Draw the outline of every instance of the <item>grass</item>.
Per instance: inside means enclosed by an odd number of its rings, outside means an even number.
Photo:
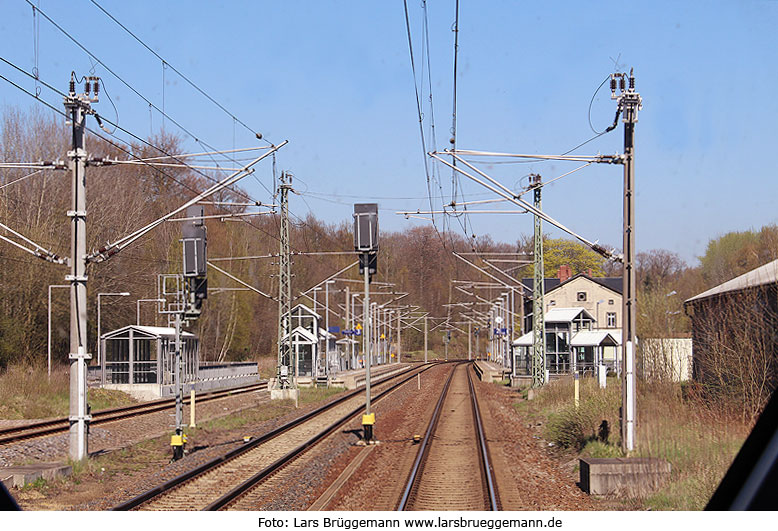
[[[0,418],[9,420],[46,418],[67,416],[69,404],[69,373],[66,367],[53,371],[49,380],[45,369],[22,365],[12,365],[0,374]],[[125,393],[113,390],[97,389],[89,389],[88,399],[93,411],[135,403],[136,401]]]
[[[294,402],[290,400],[272,401],[266,407],[246,409],[237,414],[229,415],[200,423],[193,429],[187,429],[187,434],[194,438],[199,430],[211,431],[237,429],[250,424],[258,423],[281,416],[294,409]],[[299,406],[325,401],[332,396],[343,391],[343,387],[317,388],[300,388],[300,394],[298,402]]]
[[[696,398],[685,397],[679,384],[668,383],[654,384],[639,382],[637,402],[636,450],[632,455],[640,457],[658,457],[669,461],[673,467],[670,482],[652,495],[637,501],[644,509],[671,510],[700,510],[704,507],[748,434],[751,426]],[[620,385],[617,379],[609,379],[606,389],[599,389],[592,378],[581,379],[580,401],[578,410],[574,406],[572,377],[555,381],[538,391],[534,400],[518,402],[515,408],[528,418],[543,423],[543,437],[559,446],[570,449],[582,457],[622,457],[619,427]],[[603,421],[607,421],[610,431],[606,434],[601,428]]]

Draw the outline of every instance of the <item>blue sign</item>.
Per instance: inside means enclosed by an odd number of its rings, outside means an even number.
[[[330,326],[328,329],[329,332],[335,334],[340,333],[341,330],[339,326]]]

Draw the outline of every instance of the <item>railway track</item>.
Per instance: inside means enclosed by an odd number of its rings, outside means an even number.
[[[499,499],[491,465],[476,394],[471,375],[470,364],[459,364],[452,371],[442,391],[415,460],[398,506],[398,510],[500,510]]]
[[[67,418],[63,417],[10,428],[0,429],[0,445],[12,444],[24,440],[68,432],[70,424]],[[91,425],[95,425],[124,419],[165,410],[175,406],[175,398],[170,398],[98,411],[92,414]],[[262,382],[258,384],[237,388],[214,391],[197,396],[196,404],[201,404],[224,398],[259,391],[267,390],[267,382]],[[186,398],[183,403],[188,404],[190,399]]]
[[[265,435],[114,508],[114,510],[213,510],[234,508],[241,509],[252,491],[260,487],[263,482],[288,465],[307,450],[362,412],[364,407],[363,389],[357,389],[336,400],[282,426]],[[432,366],[410,368],[399,374],[387,377],[374,384],[375,401]]]

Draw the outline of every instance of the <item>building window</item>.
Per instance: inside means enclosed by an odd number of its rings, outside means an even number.
[[[549,305],[550,306],[555,306],[555,300],[550,300]]]
[[[608,302],[609,305],[614,305],[614,301],[613,299],[609,299]]]
[[[615,328],[616,326],[616,313],[614,312],[608,312],[606,315],[607,328]]]
[[[577,292],[577,301],[581,302],[585,302],[587,300],[587,296],[586,292]]]

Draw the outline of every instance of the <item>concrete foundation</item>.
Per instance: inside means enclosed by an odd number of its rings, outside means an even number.
[[[602,495],[644,496],[654,491],[665,483],[669,479],[671,471],[671,463],[658,458],[583,458],[579,460],[580,466],[580,487],[587,494]]]
[[[8,489],[13,488],[21,488],[41,478],[48,480],[53,480],[59,477],[69,476],[72,472],[72,466],[61,463],[37,463],[39,464],[8,467],[0,467],[0,480]]]
[[[299,389],[273,389],[271,386],[270,390],[271,400],[299,400]]]

